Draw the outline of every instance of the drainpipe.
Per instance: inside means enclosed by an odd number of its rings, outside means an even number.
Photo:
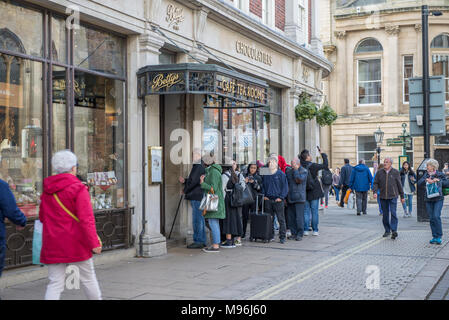
[[[145,217],[146,211],[146,181],[145,176],[146,168],[145,145],[146,141],[145,136],[146,132],[145,127],[145,120],[146,115],[145,110],[146,110],[145,95],[142,100],[142,230],[139,237],[139,256],[143,258],[143,238],[146,230],[145,225],[146,227],[146,215]]]

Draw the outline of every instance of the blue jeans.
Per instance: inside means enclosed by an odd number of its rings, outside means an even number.
[[[383,216],[383,223],[385,230],[385,232],[392,232],[390,231],[396,232],[397,230],[398,225],[398,221],[396,213],[397,207],[397,198],[392,198],[394,199],[381,199],[381,204]],[[390,219],[390,213],[391,215],[391,222]]]
[[[409,212],[407,213],[411,214],[412,212],[412,206],[413,194],[405,194],[405,197],[406,201],[403,205],[404,212]],[[407,207],[408,207],[408,211],[407,211]]]
[[[289,227],[292,234],[292,236],[298,236],[302,237],[304,232],[304,215],[305,203],[288,203]]]
[[[379,192],[377,195],[377,201],[379,209],[379,213],[382,214],[383,214],[383,212],[381,204],[381,200],[379,196]]]
[[[191,200],[192,212],[193,237],[194,244],[195,243],[202,244],[206,244],[206,243],[205,221],[202,212],[199,208],[201,201],[193,200]]]
[[[443,234],[442,227],[441,216],[441,212],[443,207],[444,199],[443,200],[435,201],[426,201],[426,210],[429,215],[430,221],[430,225],[432,233],[433,238],[441,238]]]
[[[208,219],[208,221],[211,231],[212,239],[212,243],[215,244],[220,244],[221,240],[220,228],[219,219]]]
[[[304,214],[304,230],[307,231],[310,225],[310,219],[312,223],[312,228],[314,232],[318,232],[318,226],[319,220],[318,215],[319,199],[315,199],[317,200],[306,201],[305,205]]]
[[[336,200],[337,202],[341,199],[339,198],[340,192],[340,188],[339,188],[335,186],[333,186],[334,191],[335,191]]]

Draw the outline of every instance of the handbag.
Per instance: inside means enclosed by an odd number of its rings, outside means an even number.
[[[62,209],[68,214],[76,221],[79,223],[80,222],[79,218],[74,215],[71,211],[66,208],[59,198],[55,192],[53,195],[53,196]],[[97,237],[100,243],[101,248],[103,246],[102,243],[101,238],[100,238],[97,233]]]
[[[200,205],[199,209],[203,211],[202,215],[204,216],[206,213],[211,212],[216,212],[218,211],[219,199],[218,195],[215,194],[213,189],[212,189],[206,194],[204,194],[202,199]]]
[[[352,190],[350,189],[349,188],[346,192],[345,196],[344,197],[344,203],[346,204],[348,203],[349,195],[351,194]]]
[[[34,223],[33,237],[32,246],[32,264],[41,265],[40,258],[42,246],[42,237],[43,225],[42,223],[38,218]]]
[[[437,183],[436,182],[432,183],[428,183],[427,181],[426,186],[426,195],[428,199],[430,199],[441,196],[441,194]]]

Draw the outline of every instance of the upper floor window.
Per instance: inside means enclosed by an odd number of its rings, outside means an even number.
[[[408,55],[403,57],[403,102],[405,103],[409,103],[409,78],[413,77],[413,57],[412,55]]]
[[[356,48],[355,53],[361,55],[361,57],[357,59],[357,101],[358,105],[377,105],[381,104],[382,92],[382,81],[381,74],[382,76],[381,56],[377,57],[365,57],[360,54],[382,52],[382,45],[375,39],[369,38],[360,42]]]
[[[301,30],[305,30],[307,25],[306,7],[305,0],[300,0],[299,3],[299,24],[298,24]]]
[[[449,34],[440,34],[432,40],[431,45],[431,50],[437,49],[438,52],[435,52],[432,56],[432,71],[434,76],[442,75],[445,79],[446,102],[449,102]]]

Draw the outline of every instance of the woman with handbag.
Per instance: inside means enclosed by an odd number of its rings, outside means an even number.
[[[412,207],[413,195],[415,191],[415,186],[417,177],[410,165],[409,161],[405,161],[402,165],[401,172],[400,170],[401,181],[404,191],[406,201],[403,205],[404,213],[403,217],[412,217]]]
[[[204,217],[206,219],[211,231],[212,239],[212,246],[203,249],[204,252],[210,253],[219,252],[220,238],[220,227],[219,220],[224,219],[226,215],[225,212],[224,200],[222,186],[222,167],[215,163],[215,157],[209,154],[203,157],[203,161],[206,167],[205,174],[200,177],[201,188],[207,193],[212,193],[218,196],[218,202],[217,211],[203,211]]]
[[[430,219],[430,225],[433,237],[429,244],[436,244],[440,245],[442,242],[441,238],[443,234],[442,227],[441,216],[444,200],[444,196],[442,190],[442,184],[447,179],[444,173],[438,170],[439,164],[437,160],[433,159],[429,159],[426,163],[427,171],[421,178],[418,183],[418,186],[425,186],[426,190],[425,196],[426,210]]]
[[[259,201],[259,208],[262,204],[262,197],[257,198],[261,190],[262,180],[261,176],[259,174],[259,169],[256,162],[251,162],[248,166],[245,174],[244,174],[246,186],[251,190],[253,197],[254,201],[250,204],[245,204],[242,208],[243,231],[242,238],[243,240],[246,236],[246,231],[250,212],[255,212],[256,206],[256,201]]]
[[[243,192],[246,188],[246,184],[243,176],[237,169],[237,163],[233,160],[230,166],[227,166],[222,175],[223,192],[225,195],[225,203],[226,217],[222,221],[222,233],[226,237],[221,246],[224,248],[234,248],[237,246],[241,246],[241,236],[243,232],[242,209],[243,206],[240,201],[243,196]]]
[[[100,254],[102,247],[96,231],[95,221],[89,193],[87,189],[76,176],[77,172],[77,156],[68,150],[56,152],[52,159],[52,167],[57,174],[44,179],[43,186],[44,191],[41,198],[39,218],[43,225],[41,254],[40,262],[48,265],[48,272],[49,282],[45,296],[45,300],[59,300],[65,285],[65,274],[67,266],[74,266],[79,274],[79,280],[89,300],[102,300],[101,293],[93,265],[92,253]]]

